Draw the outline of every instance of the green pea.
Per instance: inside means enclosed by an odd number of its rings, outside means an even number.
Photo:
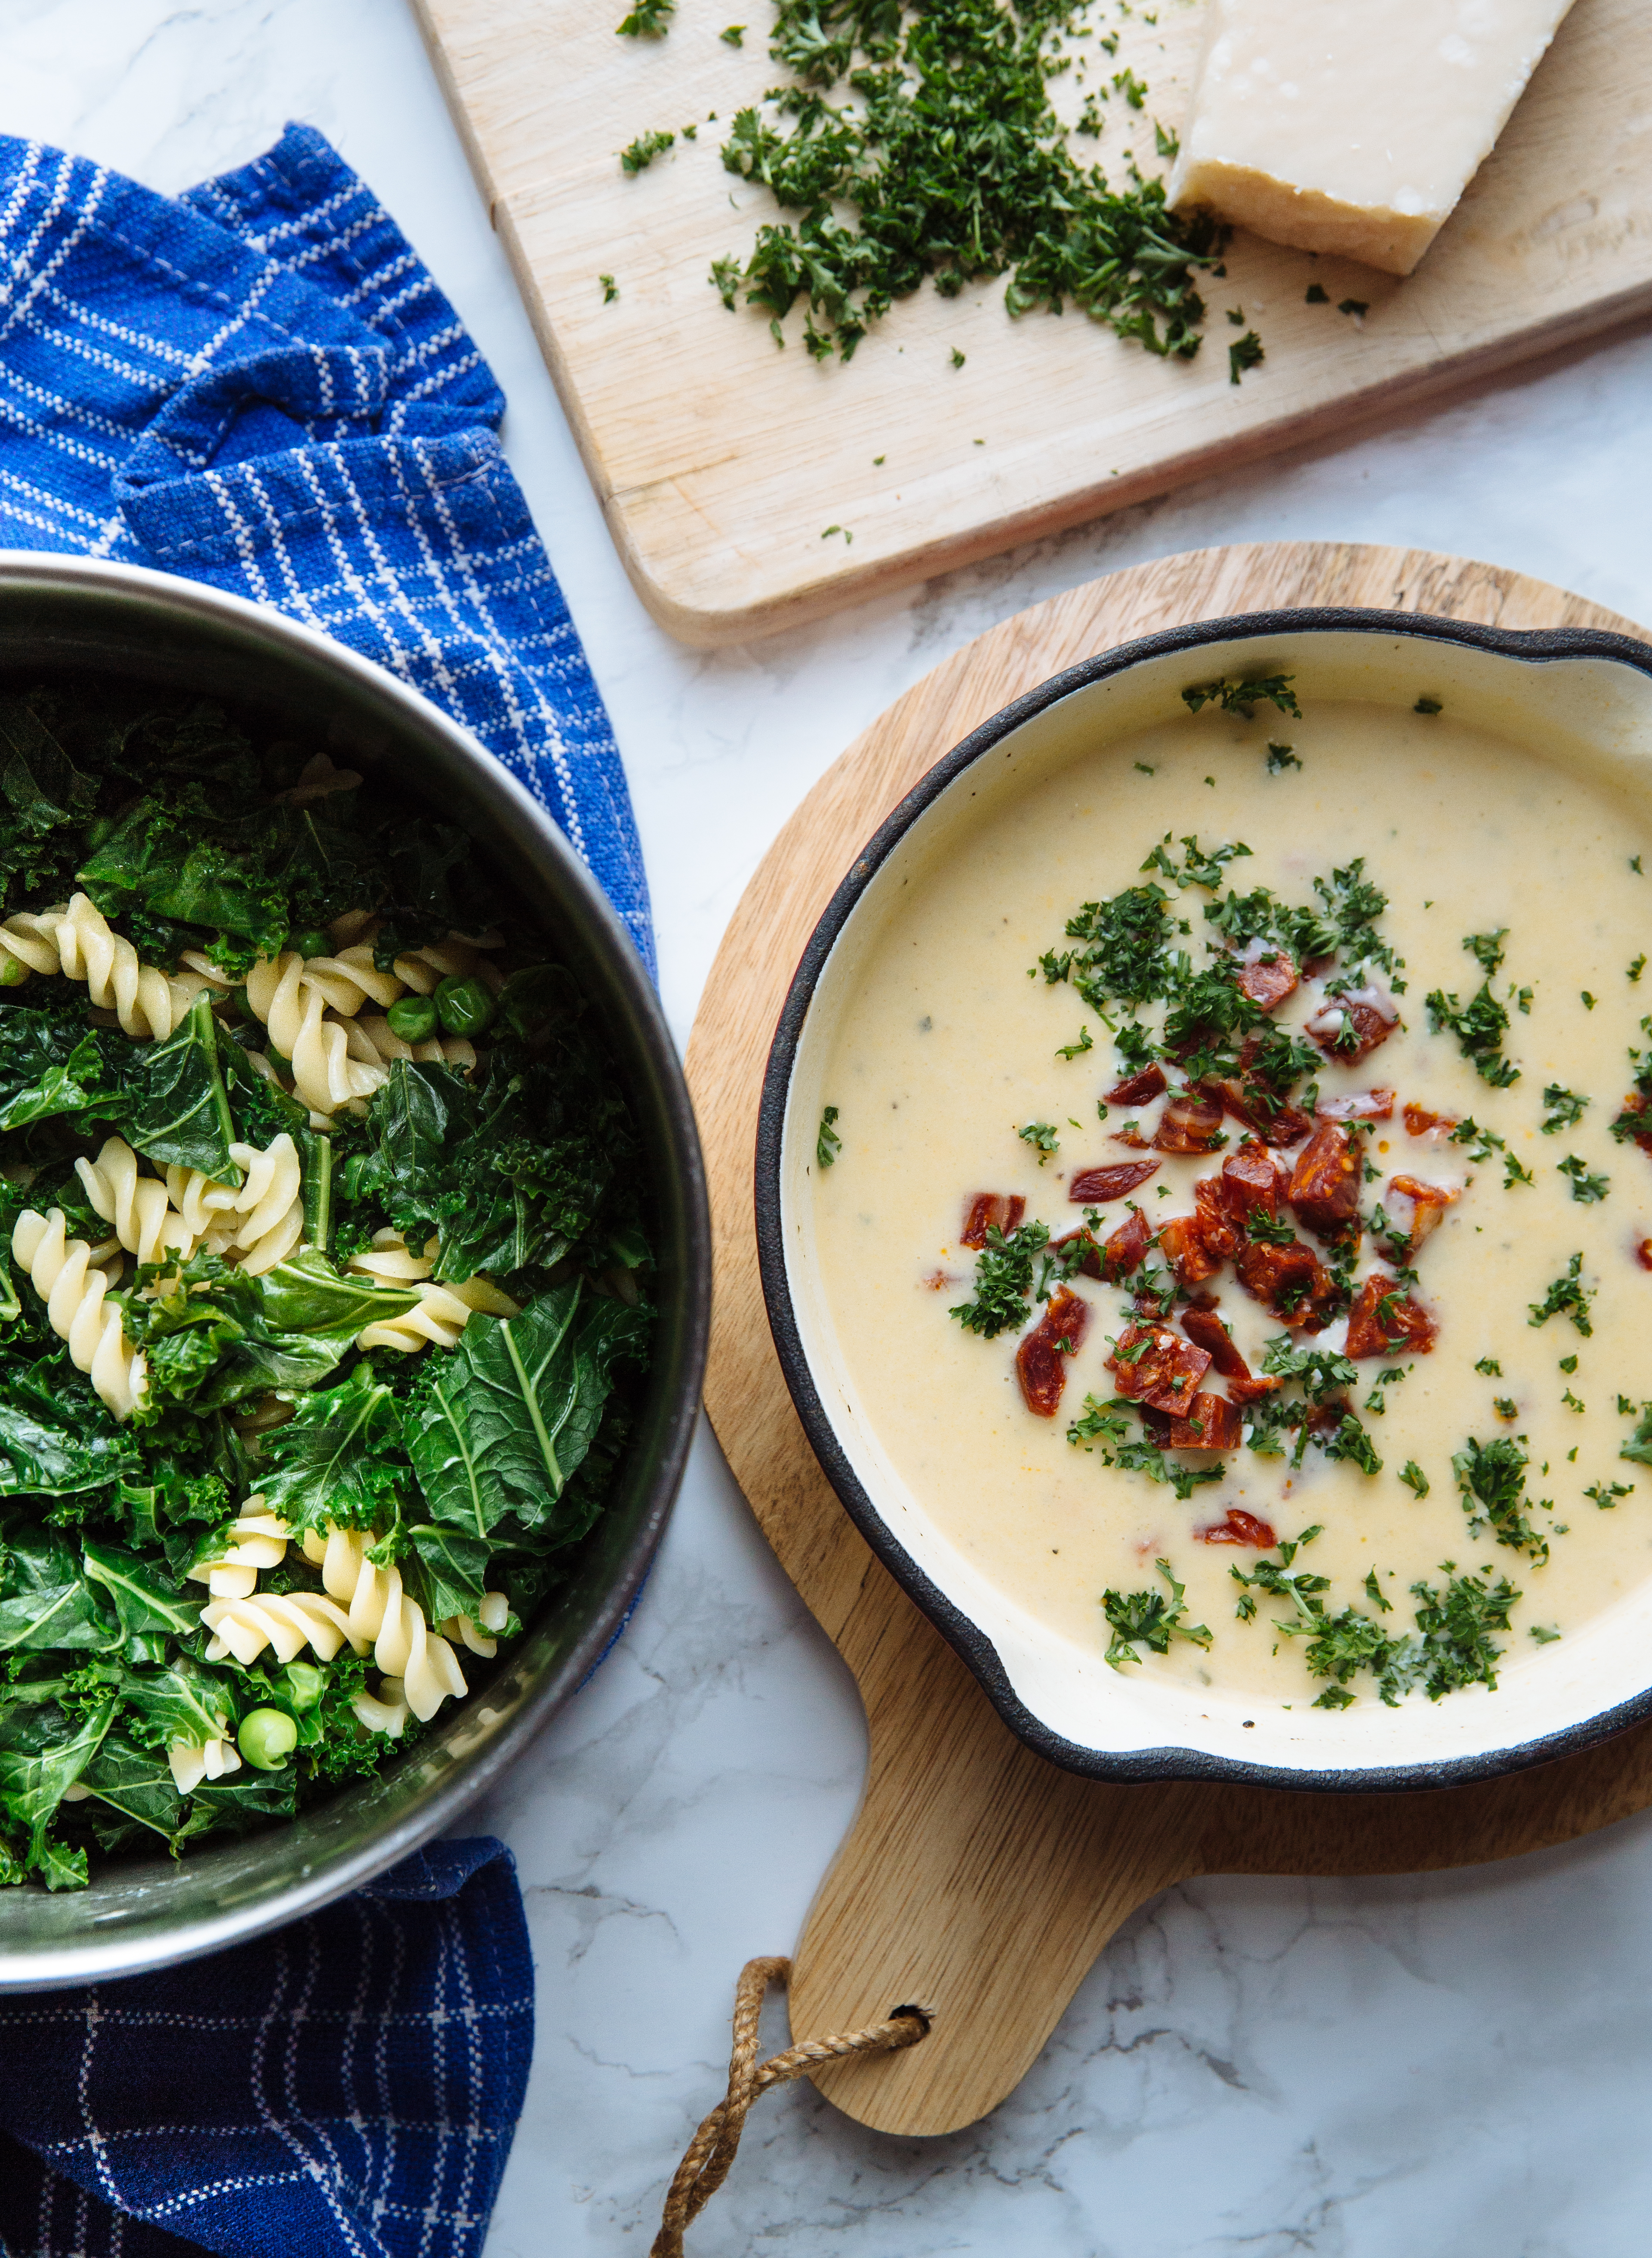
[[[304,929],[288,935],[288,948],[298,953],[307,960],[318,956],[330,956],[333,954],[330,937],[326,930],[318,927]]]
[[[404,1041],[410,1043],[422,1042],[435,1036],[438,1024],[437,1002],[431,997],[407,994],[390,1005],[386,1016],[391,1031]]]
[[[0,955],[0,987],[13,987],[24,984],[29,976],[29,969],[18,959],[7,952]]]
[[[282,1769],[297,1744],[298,1730],[294,1719],[283,1711],[265,1706],[251,1711],[242,1721],[238,1732],[238,1746],[247,1763],[259,1770],[272,1772]]]
[[[114,818],[107,815],[93,817],[86,826],[83,834],[84,843],[89,850],[96,852],[112,836],[117,827]]]
[[[301,1715],[305,1715],[320,1702],[326,1685],[328,1673],[324,1669],[310,1664],[294,1662],[287,1665],[284,1673],[284,1685],[294,1708]]]
[[[442,1026],[452,1036],[472,1036],[485,1032],[495,1016],[493,1000],[479,980],[450,976],[438,983],[434,998]]]

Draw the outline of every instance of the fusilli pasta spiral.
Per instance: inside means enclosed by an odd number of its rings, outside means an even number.
[[[124,1335],[119,1305],[104,1303],[109,1280],[99,1264],[120,1252],[115,1240],[95,1250],[85,1241],[68,1239],[63,1211],[54,1208],[47,1217],[27,1208],[16,1218],[11,1239],[12,1257],[25,1269],[36,1291],[46,1300],[48,1323],[67,1344],[72,1362],[89,1377],[95,1391],[117,1418],[129,1417],[145,1391],[145,1360]]]
[[[462,1642],[471,1652],[491,1660],[497,1653],[497,1634],[504,1630],[509,1618],[509,1600],[503,1592],[491,1591],[483,1594],[475,1618],[464,1615],[450,1616],[440,1627],[450,1642]]]
[[[267,1271],[296,1247],[303,1232],[302,1167],[292,1137],[283,1131],[264,1150],[239,1142],[230,1145],[230,1154],[244,1180],[235,1188],[173,1163],[167,1168],[166,1189],[185,1227],[219,1253],[238,1258],[238,1267],[253,1275]]]
[[[377,1569],[365,1555],[377,1540],[372,1531],[341,1530],[330,1526],[324,1541],[307,1531],[303,1547],[306,1558],[320,1565],[324,1588],[333,1600],[347,1604],[347,1630],[358,1651],[371,1639],[375,1664],[386,1679],[400,1681],[399,1692],[415,1717],[427,1722],[447,1698],[462,1698],[468,1688],[450,1642],[429,1628],[422,1608],[404,1591],[399,1569]]]
[[[455,1286],[429,1282],[439,1245],[433,1236],[422,1256],[411,1255],[400,1234],[388,1228],[375,1232],[372,1245],[351,1258],[347,1268],[381,1283],[420,1283],[421,1302],[399,1317],[372,1324],[357,1337],[356,1346],[363,1350],[384,1347],[411,1354],[432,1345],[449,1350],[456,1345],[471,1315],[478,1311],[507,1317],[519,1314],[519,1306],[489,1280],[479,1275]]]
[[[93,1209],[104,1222],[111,1225],[121,1246],[144,1264],[158,1262],[167,1251],[187,1258],[202,1233],[170,1204],[167,1185],[156,1177],[139,1174],[137,1154],[123,1139],[116,1136],[107,1139],[94,1162],[82,1157],[75,1161],[75,1170]]]
[[[138,1040],[165,1039],[180,1024],[202,986],[227,989],[230,983],[202,957],[192,956],[189,969],[171,976],[140,962],[131,943],[114,932],[88,895],[76,891],[66,905],[35,912],[20,912],[0,923],[0,949],[29,973],[59,974],[88,985],[93,1005],[115,1012],[124,1032]]]
[[[242,1759],[234,1741],[225,1735],[199,1745],[184,1742],[174,1743],[167,1749],[167,1761],[179,1795],[188,1795],[204,1781],[211,1782],[241,1769]]]
[[[267,1509],[263,1493],[253,1493],[244,1502],[236,1522],[226,1533],[226,1548],[216,1559],[196,1564],[188,1571],[188,1578],[207,1583],[212,1600],[246,1598],[256,1590],[259,1572],[279,1566],[285,1557],[289,1534],[286,1521]]]
[[[215,1662],[228,1654],[246,1666],[269,1646],[283,1664],[293,1661],[308,1644],[323,1661],[330,1661],[347,1641],[359,1652],[365,1648],[351,1638],[346,1614],[333,1600],[320,1594],[298,1592],[210,1601],[202,1610],[201,1623],[212,1635],[204,1658]]]
[[[350,1059],[344,1027],[323,1016],[334,997],[356,999],[351,1008],[358,1010],[364,991],[351,982],[306,977],[306,962],[294,952],[259,961],[248,972],[246,1001],[268,1028],[272,1046],[290,1062],[295,1095],[315,1112],[329,1116],[341,1105],[368,1097],[387,1080],[388,1068]]]

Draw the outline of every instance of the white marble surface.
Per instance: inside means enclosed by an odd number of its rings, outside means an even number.
[[[1644,2127],[1652,2087],[1652,1813],[1589,1842],[1486,1871],[1369,1884],[1216,1879],[1173,1892],[1131,1922],[1101,1961],[1025,2087],[989,2122],[933,2144],[871,2136],[797,2088],[762,2104],[730,2183],[690,2240],[700,2258],[774,2247],[867,2257],[1109,2257],[1623,2258],[1645,2251],[1652,2168]],[[403,0],[0,0],[0,129],[73,146],[167,190],[257,153],[291,117],[316,123],[377,188],[453,297],[510,394],[506,440],[569,596],[624,748],[653,877],[667,1006],[681,1036],[738,893],[784,814],[853,735],[944,651],[1035,599],[1122,564],[1229,539],[1320,536],[1414,543],[1514,564],[1652,621],[1652,336],[1627,334],[1355,440],[1307,450],[771,643],[709,657],[677,649],[643,614],[620,571]],[[786,1949],[854,1803],[863,1750],[860,1710],[844,1672],[779,1573],[709,1438],[703,1440],[646,1599],[622,1644],[484,1814],[517,1849],[539,1957],[539,2038],[529,2100],[488,2246],[489,2258],[645,2250],[675,2156],[720,2084],[733,1977],[748,1954]]]

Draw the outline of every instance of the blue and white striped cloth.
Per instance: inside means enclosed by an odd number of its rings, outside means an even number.
[[[0,545],[122,558],[184,574],[276,607],[372,657],[466,724],[551,813],[604,887],[653,969],[648,894],[628,796],[612,732],[557,584],[494,435],[505,401],[455,313],[386,212],[316,132],[294,126],[264,159],[174,201],[65,153],[0,138]],[[266,2258],[476,2258],[521,2105],[532,2041],[532,1970],[519,1889],[500,1844],[439,1843],[366,1892],[279,1935],[201,1963],[96,1989],[0,1999],[0,2258],[184,2258],[191,2248]]]
[[[548,808],[606,890],[653,969],[647,885],[629,798],[608,718],[525,502],[494,437],[505,399],[448,301],[372,195],[314,130],[294,125],[264,158],[173,201],[64,152],[0,137],[0,546],[74,551],[168,569],[272,606],[372,657],[463,721]]]

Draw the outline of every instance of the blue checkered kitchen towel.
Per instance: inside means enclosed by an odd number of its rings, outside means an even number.
[[[604,709],[542,545],[493,434],[505,401],[450,307],[386,214],[317,133],[293,127],[265,158],[173,202],[66,153],[0,138],[0,545],[116,557],[185,574],[281,609],[381,663],[467,725],[549,810],[607,891],[653,969],[647,888],[623,774]],[[532,1973],[521,1899],[507,1852],[487,1841],[438,1844],[357,1897],[259,1943],[152,1978],[0,2002],[0,2253],[6,2258],[180,2258],[191,2247],[261,2258],[470,2258],[479,2250],[524,2092],[532,2036]]]

